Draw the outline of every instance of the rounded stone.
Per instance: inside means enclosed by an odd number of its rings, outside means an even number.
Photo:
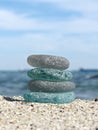
[[[37,80],[33,81],[34,80],[30,81],[28,85],[28,89],[33,92],[45,92],[52,93],[50,92],[54,93],[65,92],[71,91],[75,89],[75,84],[71,82],[65,81],[67,82],[53,82],[45,81]]]
[[[47,103],[51,103],[58,104],[69,103],[75,100],[75,96],[74,92],[70,92],[60,93],[50,93],[36,92],[33,92],[29,93],[24,94],[24,96],[23,96],[26,102],[32,102]]]
[[[72,79],[72,73],[67,71],[65,71],[54,69],[40,68],[36,68],[34,69],[33,69],[27,72],[27,73],[30,78],[32,78],[32,80],[44,80],[57,82],[58,81],[67,81]]]
[[[66,58],[58,56],[46,55],[30,55],[27,59],[28,64],[34,67],[49,68],[58,69],[63,70],[68,68],[69,66],[69,62]]]

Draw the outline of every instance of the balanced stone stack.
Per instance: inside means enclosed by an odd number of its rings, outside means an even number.
[[[69,66],[69,62],[66,58],[57,56],[45,55],[32,55],[27,58],[27,60],[28,64],[35,68],[27,72],[28,76],[32,79],[29,83],[28,85],[28,89],[31,91],[28,93],[24,94],[24,97],[25,101],[29,102],[33,102],[50,103],[68,103],[74,101],[75,97],[75,95],[73,91],[75,88],[75,84],[70,81],[72,79],[72,75],[71,72],[67,71],[65,71]]]

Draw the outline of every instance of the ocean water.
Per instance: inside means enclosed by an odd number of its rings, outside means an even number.
[[[28,88],[28,83],[31,79],[27,76],[27,71],[0,71],[0,95],[7,96],[21,96],[25,93],[29,91]],[[75,92],[76,96],[76,98],[85,99],[89,99],[89,100],[93,99],[98,98],[98,70],[80,70],[78,71],[71,71],[73,75],[73,77],[72,81],[76,84],[76,88],[74,92]]]

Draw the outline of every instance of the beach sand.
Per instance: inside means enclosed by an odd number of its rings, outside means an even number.
[[[32,102],[30,103],[26,102],[28,103],[21,101],[24,99],[21,97],[14,97],[11,99],[6,97],[0,96],[0,130],[98,130],[98,101],[94,101],[94,100],[91,101],[87,100],[83,100],[77,99],[71,103],[67,104],[52,104],[36,103]]]

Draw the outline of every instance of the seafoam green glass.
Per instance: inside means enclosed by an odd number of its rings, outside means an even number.
[[[69,103],[75,100],[75,96],[74,92],[70,92],[60,93],[50,93],[36,92],[30,92],[32,93],[28,93],[24,94],[24,98],[26,102],[34,102],[45,103],[49,103],[60,104]]]
[[[65,71],[54,69],[40,68],[37,68],[33,69],[27,72],[28,76],[32,78],[32,80],[44,80],[57,82],[58,81],[67,81],[72,79],[72,73],[71,72]]]

